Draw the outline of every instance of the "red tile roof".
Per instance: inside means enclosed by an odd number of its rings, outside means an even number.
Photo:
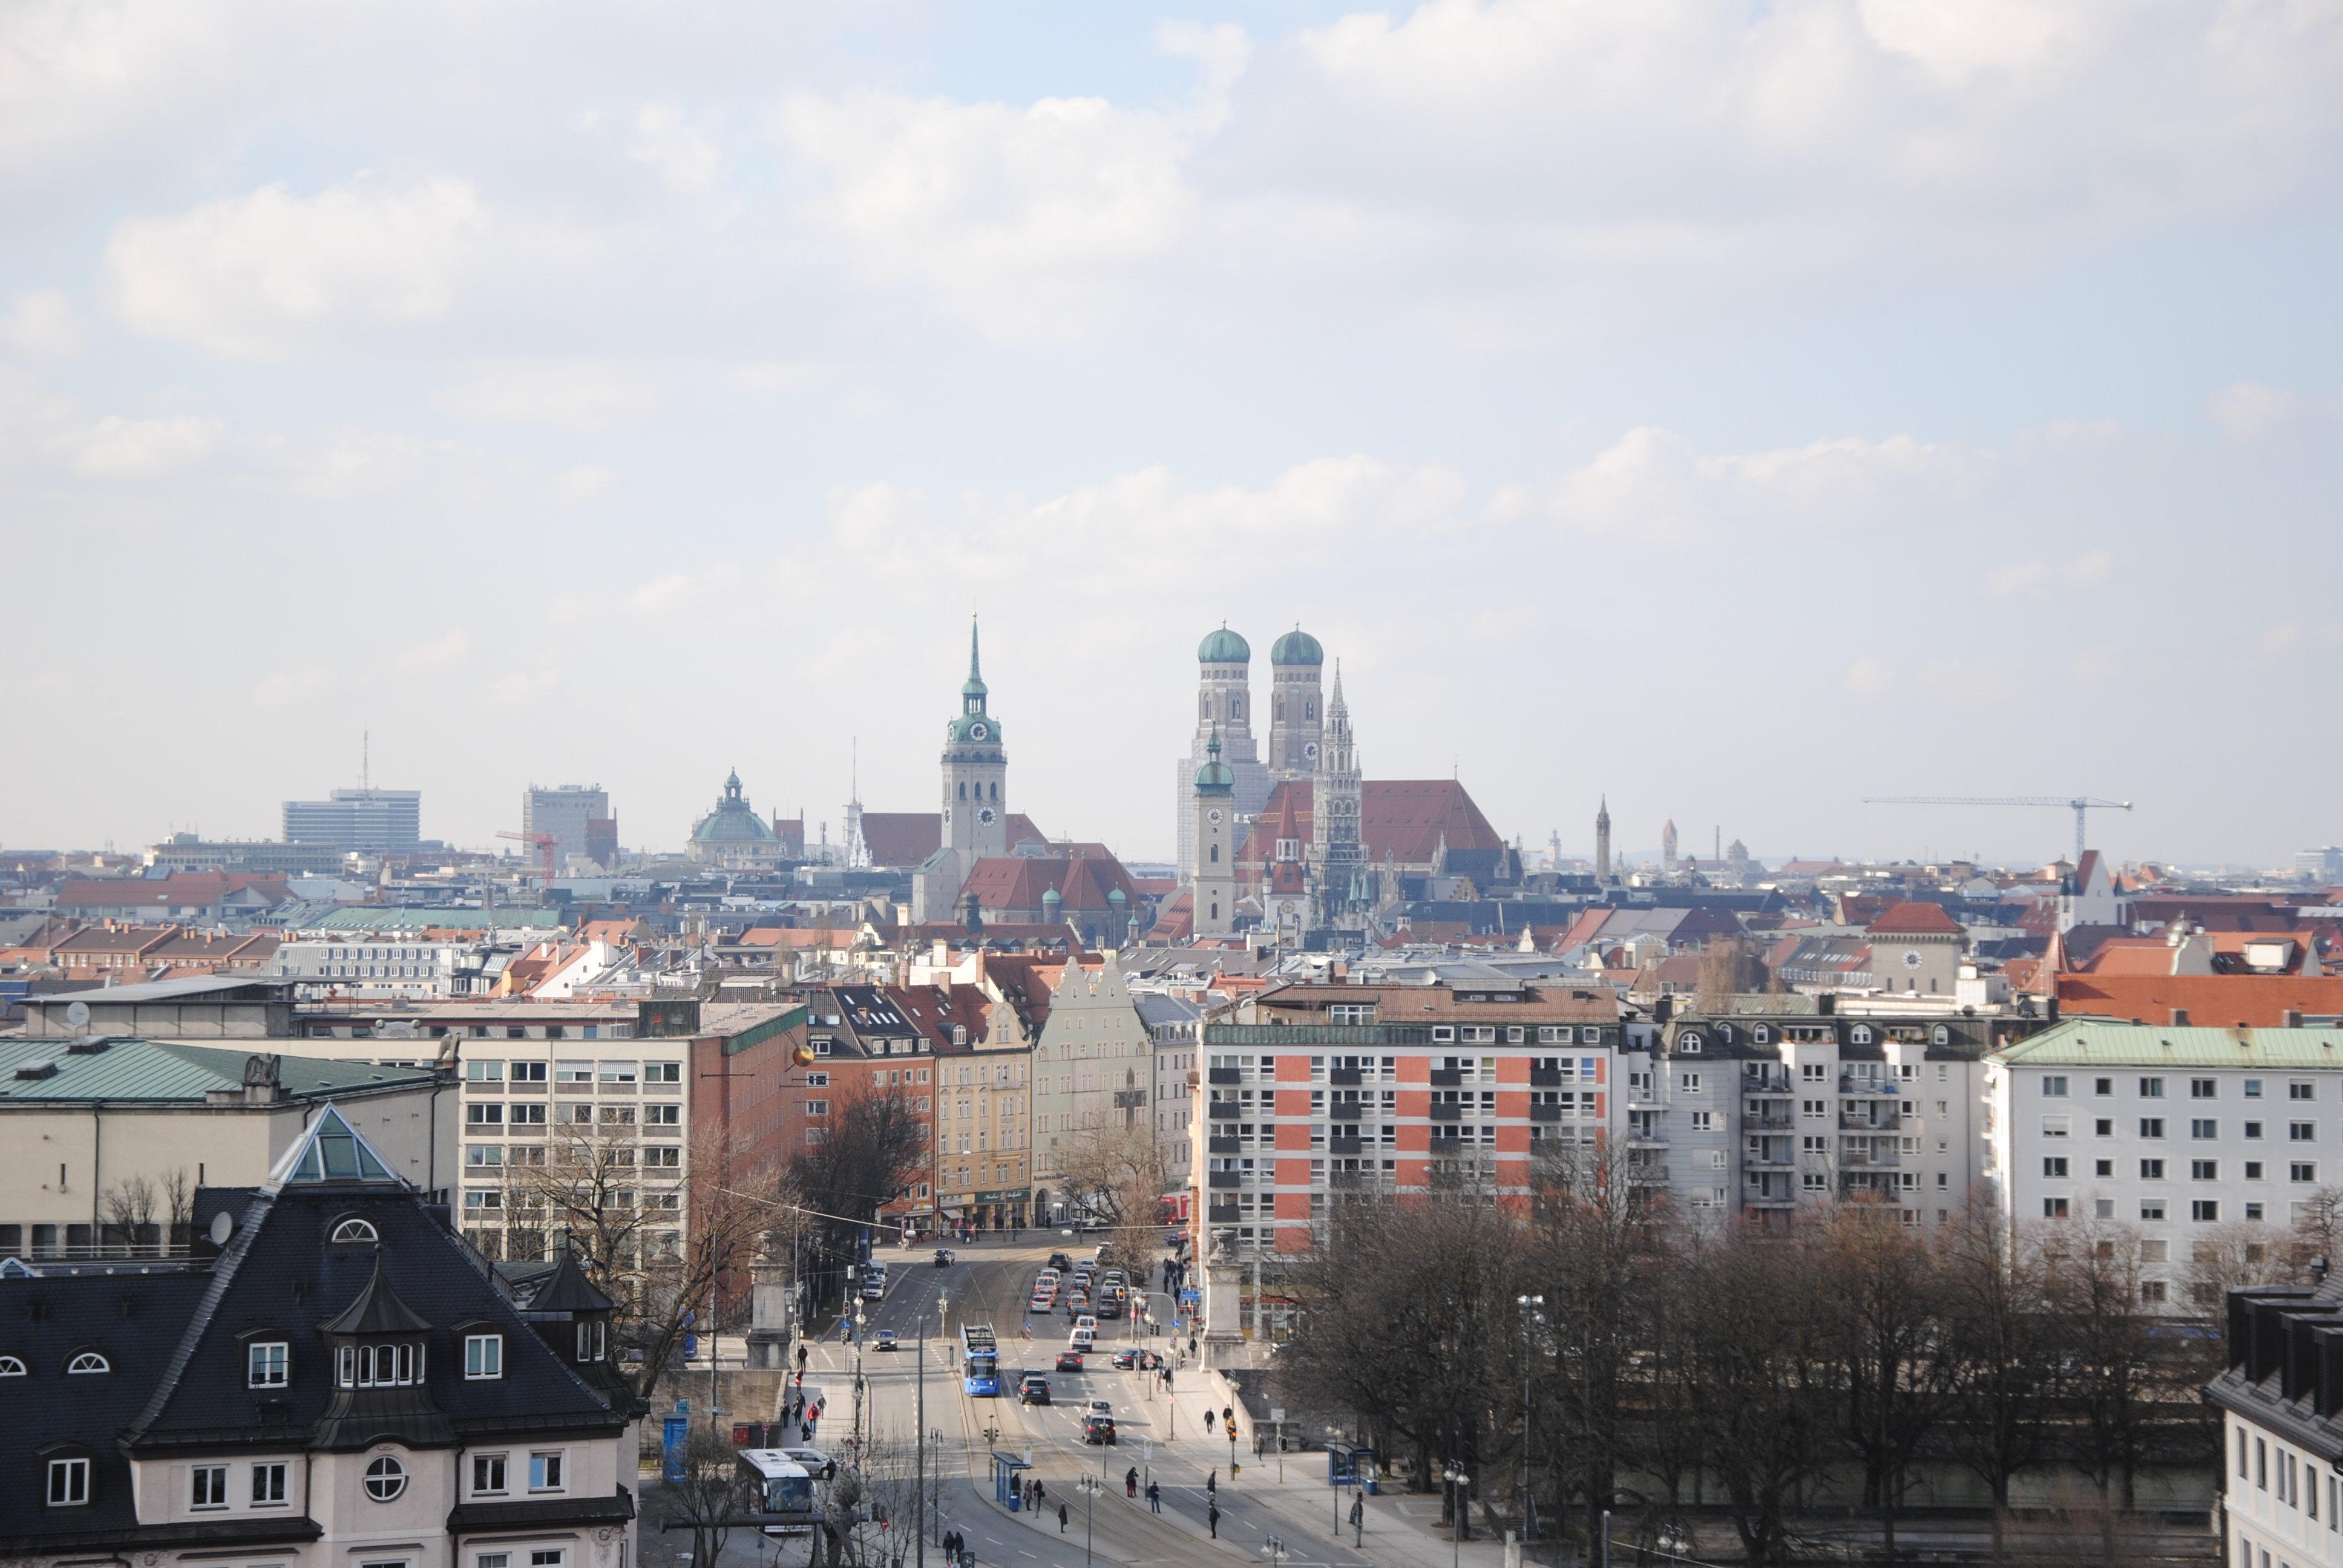
[[[1362,837],[1369,861],[1379,863],[1388,857],[1402,865],[1429,865],[1443,839],[1449,850],[1502,850],[1506,845],[1458,780],[1364,780],[1361,819]],[[1310,839],[1313,784],[1307,779],[1280,781],[1254,822],[1239,860],[1262,865],[1272,860],[1277,839]]]
[[[2191,1024],[2213,1028],[2283,1026],[2288,1010],[2320,1016],[2343,1015],[2343,976],[2252,975],[2175,976],[2093,974],[2056,976],[2060,1013],[2168,1024],[2173,1008],[2184,1009]]]
[[[924,861],[942,845],[940,813],[865,812],[861,819],[863,839],[874,865],[888,867],[915,867]],[[1011,849],[1028,839],[1047,840],[1039,829],[1023,813],[1011,813],[1007,821],[1007,839]]]
[[[1909,901],[1895,905],[1872,920],[1865,930],[1868,935],[1960,935],[1963,928],[1940,907],[1932,903]]]

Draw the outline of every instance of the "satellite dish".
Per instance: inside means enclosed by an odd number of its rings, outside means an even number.
[[[86,1002],[79,1000],[71,1001],[65,1010],[65,1017],[69,1027],[75,1029],[86,1029],[92,1014]]]
[[[224,1210],[216,1212],[209,1229],[210,1240],[215,1246],[225,1247],[234,1231],[235,1221],[229,1212]]]

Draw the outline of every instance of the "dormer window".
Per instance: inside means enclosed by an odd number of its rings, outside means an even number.
[[[247,1387],[256,1389],[286,1387],[289,1381],[289,1344],[284,1341],[255,1342],[247,1345]]]
[[[328,1244],[346,1246],[379,1244],[379,1232],[372,1222],[362,1218],[351,1217],[340,1221],[333,1229],[328,1237]]]
[[[0,1355],[0,1378],[14,1377],[23,1377],[28,1375],[28,1370],[24,1361],[15,1355]]]
[[[91,1461],[86,1455],[52,1459],[47,1462],[45,1498],[47,1505],[54,1507],[86,1505],[90,1499],[90,1481]]]
[[[500,1379],[502,1375],[503,1336],[495,1332],[465,1335],[465,1378],[468,1381]]]
[[[106,1356],[95,1351],[86,1351],[71,1357],[65,1369],[67,1375],[105,1374],[111,1372],[110,1363]]]
[[[607,1323],[599,1319],[588,1319],[578,1322],[576,1326],[576,1360],[581,1362],[599,1362],[607,1358]]]
[[[424,1381],[424,1346],[411,1342],[342,1346],[338,1358],[337,1382],[342,1388],[359,1388],[413,1385]]]

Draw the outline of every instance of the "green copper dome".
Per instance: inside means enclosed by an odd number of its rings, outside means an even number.
[[[1222,748],[1217,725],[1208,744],[1208,760],[1194,775],[1194,784],[1197,791],[1206,793],[1232,793],[1235,781],[1233,771],[1221,760]]]
[[[1276,639],[1270,656],[1274,666],[1321,666],[1324,661],[1322,648],[1318,640],[1297,628]]]
[[[1210,633],[1198,646],[1199,663],[1250,664],[1250,647],[1245,639],[1224,624]]]

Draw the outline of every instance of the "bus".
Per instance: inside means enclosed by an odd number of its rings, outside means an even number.
[[[745,1449],[738,1452],[738,1475],[749,1503],[749,1511],[764,1534],[774,1536],[806,1533],[817,1516],[813,1479],[806,1468],[779,1449]]]
[[[970,1396],[998,1397],[1000,1391],[997,1345],[992,1328],[988,1325],[965,1325],[961,1331],[963,1390]]]

